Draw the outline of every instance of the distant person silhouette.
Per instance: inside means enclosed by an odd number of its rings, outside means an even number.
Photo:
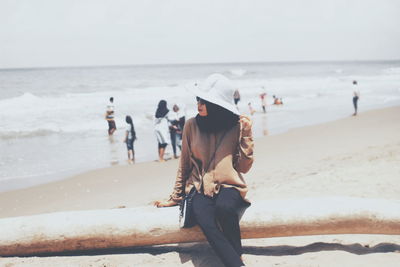
[[[357,86],[358,84],[356,80],[354,80],[353,83],[354,88],[353,95],[353,101],[354,111],[353,116],[356,116],[357,115],[358,107],[358,102],[360,95],[359,91],[357,90]]]
[[[237,106],[237,105],[240,100],[240,93],[238,89],[237,88],[234,92],[234,102],[236,106]]]
[[[174,104],[173,109],[173,113],[168,116],[170,123],[170,131],[171,143],[175,159],[178,158],[177,153],[177,145],[181,151],[182,135],[182,134],[185,122],[185,114],[182,112],[177,104]]]
[[[250,101],[248,104],[250,115],[252,115],[256,112],[252,106]]]
[[[108,124],[108,132],[109,136],[113,135],[116,129],[116,123],[115,125],[114,114],[115,110],[113,100],[114,100],[113,97],[110,97],[109,101],[111,102],[107,105],[107,109],[105,115],[105,119],[107,120]]]
[[[267,99],[267,93],[263,92],[265,93],[261,93],[260,96],[262,108],[264,113],[266,113]]]
[[[159,163],[160,162],[165,162],[164,156],[166,147],[170,142],[170,138],[169,125],[170,125],[168,117],[169,110],[167,107],[167,102],[164,100],[160,100],[156,111],[154,120],[155,132],[157,138],[158,144]]]
[[[136,134],[131,116],[127,115],[125,119],[125,120],[127,124],[126,133],[124,141],[126,143],[128,152],[128,161],[129,163],[133,163],[135,161],[134,152],[134,141],[137,139]]]

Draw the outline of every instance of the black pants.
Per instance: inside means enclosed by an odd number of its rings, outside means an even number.
[[[176,152],[177,152],[176,146],[178,146],[181,150],[181,146],[178,144],[177,143],[179,137],[180,139],[180,134],[176,133],[178,132],[172,131],[170,133],[171,140],[171,144],[173,149],[174,156],[178,155],[177,154]]]
[[[358,103],[358,97],[356,96],[354,97],[353,98],[353,104],[355,111],[355,113],[357,113]]]
[[[240,258],[242,254],[242,249],[240,231],[238,211],[246,204],[240,195],[239,191],[233,188],[225,188],[221,187],[220,193],[212,198],[198,193],[193,197],[193,211],[198,224],[202,230],[208,241],[225,266],[230,267],[242,266],[244,265]]]

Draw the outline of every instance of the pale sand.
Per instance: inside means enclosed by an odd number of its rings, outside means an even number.
[[[250,172],[245,176],[250,187],[249,197],[253,202],[259,199],[296,198],[326,196],[348,196],[372,198],[400,199],[400,107],[396,107],[362,113],[358,116],[319,125],[295,129],[280,135],[264,137],[256,140],[255,164]],[[171,193],[178,162],[173,160],[163,164],[152,162],[127,166],[119,166],[93,171],[58,182],[0,194],[0,217],[19,216],[65,210],[105,209],[123,206],[130,207],[146,205],[157,199],[166,197]],[[376,252],[399,250],[400,236],[346,235],[348,236],[322,236],[279,238],[252,240],[244,240],[245,260],[248,266],[399,266],[400,256],[399,252],[380,253]],[[115,252],[107,251],[95,256],[81,256],[14,258],[0,258],[0,265],[9,266],[27,265],[34,266],[219,266],[220,264],[206,244],[175,245],[152,248],[119,250]],[[360,247],[350,245],[358,242]],[[379,243],[387,243],[386,248]],[[361,248],[367,245],[371,248]]]

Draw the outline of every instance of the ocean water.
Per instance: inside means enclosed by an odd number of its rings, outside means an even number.
[[[248,103],[257,111],[253,116],[255,137],[283,132],[289,129],[333,120],[349,116],[353,113],[352,98],[354,88],[351,81],[357,80],[360,93],[359,112],[379,108],[400,105],[400,61],[376,61],[370,62],[258,63],[176,65],[126,66],[24,69],[0,70],[0,192],[61,179],[90,169],[127,164],[126,145],[122,142],[125,132],[125,115],[132,115],[138,139],[135,143],[136,162],[157,160],[157,142],[154,134],[152,118],[160,99],[166,100],[170,109],[175,102],[185,111],[187,119],[197,114],[195,97],[185,89],[187,85],[205,79],[209,74],[217,72],[226,75],[234,81],[241,94],[239,105],[240,113],[249,114]],[[114,97],[117,131],[111,139],[107,134],[107,123],[103,118],[110,95]],[[271,105],[273,95],[283,98],[284,106],[268,105],[266,114],[262,113],[259,95],[264,92],[268,94],[267,102]],[[172,154],[170,145],[167,149],[167,156]]]

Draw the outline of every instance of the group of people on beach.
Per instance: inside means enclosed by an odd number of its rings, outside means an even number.
[[[267,94],[266,92],[262,92],[259,96],[261,101],[261,105],[263,112],[263,113],[267,113]],[[273,105],[283,105],[283,101],[282,98],[277,98],[274,94],[273,96],[273,100],[274,98]],[[249,112],[252,116],[256,111],[253,107],[251,102],[248,102],[248,103]],[[264,87],[263,88],[264,90]]]
[[[177,104],[173,104],[173,112],[170,112],[167,106],[167,102],[164,100],[160,100],[155,114],[154,121],[155,132],[158,144],[158,154],[160,162],[164,162],[165,151],[168,144],[171,144],[173,149],[174,159],[178,158],[178,153],[177,148],[182,149],[182,134],[185,121],[185,116]],[[131,116],[126,115],[125,120],[127,124],[124,140],[126,144],[128,153],[128,161],[133,164],[134,160],[134,141],[137,139],[135,130]],[[110,97],[105,116],[108,123],[108,133],[111,137],[116,129],[116,125],[114,117],[115,108],[114,105],[114,98]],[[353,116],[357,116],[358,106],[358,102],[360,94],[356,87],[358,83],[355,79],[352,83],[354,87],[353,96],[353,103],[354,111]],[[264,114],[266,113],[267,103],[267,93],[264,91],[259,95],[261,100],[261,106]],[[240,93],[238,89],[235,89],[233,93],[233,102],[238,110],[238,104],[241,99]],[[275,95],[273,95],[273,105],[283,105],[283,100]],[[250,101],[248,105],[250,115],[253,115],[256,111],[252,106]]]
[[[154,122],[155,132],[158,143],[158,153],[160,162],[165,162],[164,158],[165,150],[168,144],[171,144],[175,159],[178,158],[177,147],[181,150],[182,133],[185,122],[185,116],[177,104],[174,104],[172,113],[167,107],[167,102],[164,100],[160,100],[154,117]],[[134,146],[134,142],[137,138],[131,115],[126,115],[125,120],[127,124],[124,139],[124,143],[126,143],[128,154],[128,162],[133,163],[135,159]],[[108,123],[108,135],[111,137],[116,130],[116,125],[114,117],[115,110],[114,103],[114,98],[110,97],[105,116],[105,118]]]
[[[126,114],[125,120],[127,124],[124,139],[124,143],[126,143],[128,155],[128,162],[132,164],[135,160],[134,147],[134,141],[137,139],[135,130],[131,116],[127,115]],[[105,118],[108,123],[108,135],[111,136],[113,135],[117,128],[116,127],[115,118],[114,120],[115,113],[114,98],[110,96],[109,100],[109,104],[107,105],[107,109],[105,114]]]
[[[264,114],[265,113],[267,112],[267,93],[263,90],[266,90],[262,86],[263,92],[259,95],[261,100],[261,106]],[[234,103],[238,108],[238,104],[241,99],[239,90],[237,89],[235,89],[233,97]],[[283,105],[283,101],[282,98],[279,98],[274,95],[273,96],[273,100],[274,98],[273,105]],[[253,115],[256,111],[253,107],[251,102],[248,102],[248,106],[250,115]]]
[[[358,106],[358,102],[360,97],[360,93],[357,87],[358,85],[357,81],[355,80],[354,79],[352,83],[354,88],[353,93],[353,103],[354,111],[353,116],[357,116]],[[267,93],[264,91],[259,95],[261,100],[261,106],[264,114],[265,112],[266,114],[267,102]],[[273,105],[283,105],[283,100],[281,97],[277,97],[276,95],[273,95]],[[249,112],[252,116],[256,111],[253,107],[251,102],[248,103]],[[235,103],[237,106],[237,103],[240,99],[239,90],[235,90]],[[238,95],[239,96],[237,99],[236,95]],[[265,90],[263,86],[262,88],[264,90]]]
[[[173,104],[173,112],[170,112],[167,106],[167,102],[164,100],[160,100],[155,114],[154,124],[155,128],[155,132],[158,143],[158,148],[159,162],[165,162],[164,154],[165,156],[165,150],[168,144],[171,143],[175,160],[177,157],[178,159],[177,146],[181,151],[182,135],[183,130],[185,123],[185,116],[177,104]]]

